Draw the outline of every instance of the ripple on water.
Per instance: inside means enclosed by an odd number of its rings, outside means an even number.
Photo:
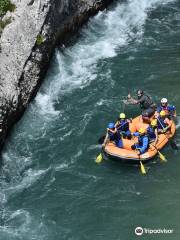
[[[45,200],[54,190],[52,186],[57,179],[55,178],[60,176],[62,181],[56,184],[61,186],[60,192],[54,192],[55,196],[55,200],[51,202],[52,208],[65,206],[71,209],[66,216],[68,220],[69,212],[73,213],[74,222],[65,222],[64,227],[59,227],[62,239],[68,239],[71,234],[72,223],[76,223],[83,205],[87,208],[86,203],[92,204],[97,203],[93,206],[96,213],[100,207],[116,211],[116,202],[124,203],[137,200],[142,196],[148,199],[148,193],[144,194],[144,188],[139,186],[141,183],[146,184],[150,179],[152,184],[170,183],[163,178],[163,172],[159,173],[157,177],[142,179],[138,176],[137,168],[126,175],[126,167],[123,168],[124,173],[112,164],[110,168],[102,164],[100,168],[96,168],[91,165],[92,173],[89,169],[87,174],[83,164],[77,164],[79,159],[83,160],[85,150],[92,156],[99,145],[85,145],[84,142],[77,147],[71,149],[72,145],[80,140],[79,135],[82,136],[87,132],[87,128],[97,111],[103,106],[109,107],[113,103],[105,98],[95,100],[94,106],[97,110],[81,109],[83,103],[89,100],[87,96],[83,99],[78,99],[79,102],[73,103],[69,106],[62,103],[62,110],[56,109],[56,104],[61,105],[60,101],[63,96],[69,97],[74,90],[83,89],[88,86],[94,81],[103,80],[113,88],[115,83],[112,75],[111,68],[104,67],[104,72],[100,74],[98,70],[99,64],[103,59],[109,59],[114,58],[127,46],[132,42],[137,42],[137,45],[141,43],[145,25],[148,15],[148,10],[169,2],[164,0],[131,0],[117,5],[114,9],[102,12],[95,16],[82,31],[80,39],[75,44],[64,50],[56,49],[54,61],[45,82],[26,115],[21,131],[15,131],[13,143],[9,145],[3,155],[4,164],[0,181],[1,185],[0,204],[2,210],[1,221],[0,234],[2,238],[29,240],[36,239],[40,240],[48,239],[50,228],[56,229],[56,221],[50,220],[46,222],[46,213],[36,214],[36,210],[32,203],[35,199],[31,199],[27,202],[23,199],[23,206],[28,206],[29,202],[34,207],[27,209],[13,206],[14,211],[8,207],[8,203],[16,196],[22,197],[21,193],[26,189],[31,190],[36,183],[39,188],[36,193],[41,200]],[[75,128],[69,130],[71,121],[69,111],[76,110],[74,105],[78,105],[76,114],[81,113],[80,120]],[[58,199],[59,195],[68,196],[67,200],[72,200],[69,206],[65,203],[61,202],[62,198]],[[37,169],[32,165],[35,163],[41,164],[45,160],[45,169]],[[156,43],[153,38],[148,38],[146,44],[148,46]],[[40,180],[46,177],[50,173],[50,179],[47,178],[42,188],[41,187]],[[131,62],[135,60],[134,56],[130,55],[124,60]],[[65,148],[65,151],[59,154],[57,150],[61,142],[60,147]],[[83,221],[91,218],[90,214],[87,216],[85,212]],[[152,81],[157,77],[153,74],[147,80]],[[132,204],[128,210],[137,209],[135,205]],[[67,183],[62,179],[63,171],[66,177]],[[137,49],[133,48],[130,54],[137,53]],[[120,208],[124,210],[124,205],[120,203]],[[177,128],[179,128],[180,122],[178,116],[178,121]],[[120,75],[123,79],[123,73],[119,72]],[[67,149],[66,142],[70,142]],[[79,129],[81,129],[77,135],[76,132]],[[49,216],[54,213],[48,212]],[[76,206],[80,207],[78,212]],[[136,186],[134,181],[138,181]],[[57,162],[48,161],[49,159]],[[54,137],[57,133],[58,137]],[[72,141],[68,140],[72,137]],[[111,217],[111,213],[107,216]]]

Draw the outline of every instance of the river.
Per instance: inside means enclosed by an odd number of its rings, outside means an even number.
[[[110,161],[106,161],[98,166],[94,161],[100,149],[97,143],[98,138],[103,135],[108,122],[116,119],[123,108],[122,100],[130,91],[133,95],[138,88],[143,88],[158,103],[162,97],[167,97],[170,103],[176,105],[178,112],[180,108],[180,90],[179,86],[180,72],[180,0],[130,0],[128,1],[117,1],[106,11],[100,13],[91,19],[71,42],[68,46],[60,46],[56,50],[45,80],[39,92],[20,121],[14,128],[3,151],[0,179],[0,239],[5,240],[123,240],[137,239],[134,233],[135,226],[154,229],[174,229],[174,233],[170,235],[158,234],[158,239],[164,239],[179,240],[180,236],[180,160],[179,153],[168,146],[162,150],[169,162],[162,164],[158,158],[146,166],[148,172],[147,176],[142,176],[137,166],[126,165]],[[125,111],[129,118],[136,116],[140,111],[137,107],[127,106]],[[179,117],[177,117],[177,126],[176,143],[180,144]],[[146,235],[147,239],[152,239],[151,235]]]

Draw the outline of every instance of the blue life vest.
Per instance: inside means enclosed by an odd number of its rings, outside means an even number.
[[[135,146],[140,152],[142,154],[146,152],[149,146],[149,140],[147,135],[145,135],[141,136],[138,132],[135,132],[133,135],[138,137],[138,143],[135,144]]]
[[[137,147],[138,147],[141,154],[145,153],[147,150],[149,146],[149,140],[147,136],[146,135],[142,136],[139,135],[138,139],[138,143]]]
[[[117,130],[121,132],[125,132],[129,131],[129,123],[127,119],[123,120],[119,121],[119,122],[117,126]]]
[[[120,136],[117,132],[115,133],[110,132],[112,131],[108,131],[108,134],[110,141],[114,141],[117,147],[122,148],[123,148],[123,144],[122,140]]]
[[[138,138],[138,142],[139,146],[143,147],[141,146],[143,146],[143,141],[144,137],[147,137],[145,136],[140,136],[139,134]]]
[[[168,105],[166,106],[160,106],[157,108],[157,112],[160,113],[162,111],[166,111],[170,113],[174,112],[175,110],[176,112],[176,107],[173,105]]]
[[[164,119],[163,118],[159,116],[157,120],[157,128],[159,129],[163,129],[167,127],[166,123],[164,123]]]
[[[110,131],[108,131],[108,134],[110,141],[118,141],[120,139],[118,134],[117,133],[113,133]]]
[[[155,128],[154,128],[151,126],[150,125],[147,129],[147,134],[150,140],[151,139],[152,141],[152,139],[156,139]]]

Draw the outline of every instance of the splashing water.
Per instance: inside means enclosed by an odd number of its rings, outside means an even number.
[[[146,86],[153,90],[158,88],[159,94],[163,95],[169,82],[164,81],[164,86],[159,86],[156,80],[157,74],[166,80],[160,69],[163,64],[155,63],[153,57],[158,48],[167,49],[170,44],[162,38],[159,45],[154,48],[153,44],[158,42],[153,33],[158,31],[158,36],[163,36],[162,26],[174,26],[171,24],[164,18],[159,13],[149,21],[149,15],[159,7],[163,7],[174,1],[167,0],[129,0],[129,1],[117,4],[110,10],[101,12],[89,21],[80,33],[79,39],[72,45],[63,49],[56,49],[54,58],[44,83],[34,102],[30,106],[21,122],[15,129],[3,153],[3,163],[0,180],[1,189],[0,198],[0,235],[4,239],[18,240],[49,239],[100,239],[117,239],[118,234],[125,234],[128,240],[134,238],[123,232],[127,229],[127,221],[135,223],[138,219],[146,221],[143,211],[147,211],[150,216],[148,209],[150,204],[145,202],[150,200],[153,211],[161,211],[155,207],[154,199],[163,201],[165,207],[170,208],[166,201],[172,195],[175,200],[173,189],[176,185],[165,167],[160,170],[155,170],[152,178],[142,181],[134,168],[122,168],[112,165],[108,167],[103,165],[99,168],[93,165],[97,147],[97,135],[103,133],[96,129],[104,128],[106,122],[120,110],[113,110],[116,100],[110,97],[115,92],[125,94],[134,83],[129,80],[134,75]],[[144,37],[148,20],[148,30],[152,36]],[[148,77],[141,76],[142,72],[148,72]],[[163,51],[159,57],[168,58]],[[173,60],[168,59],[168,64],[172,67],[176,64],[170,64]],[[165,212],[163,208],[161,214],[166,219]],[[152,187],[153,196],[148,192]],[[158,65],[158,70],[150,67]],[[113,76],[116,69],[118,77]],[[160,189],[165,189],[159,196]],[[141,46],[143,46],[144,55],[143,57]],[[109,231],[109,221],[112,225]],[[118,233],[120,225],[122,232]],[[175,68],[171,72],[178,72]],[[176,96],[176,103],[180,100]],[[156,25],[161,26],[156,30]],[[172,92],[171,100],[174,97]],[[164,181],[167,185],[167,191]]]

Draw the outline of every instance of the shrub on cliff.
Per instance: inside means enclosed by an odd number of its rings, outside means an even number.
[[[12,11],[10,12],[14,11],[15,7],[16,6],[9,1],[11,0],[0,0],[0,17],[4,15],[7,11]]]

